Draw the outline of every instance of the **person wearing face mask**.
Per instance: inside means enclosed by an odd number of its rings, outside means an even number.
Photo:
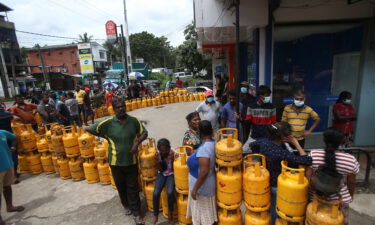
[[[281,161],[285,160],[289,163],[296,163],[301,165],[310,166],[312,163],[312,159],[304,150],[299,144],[296,138],[292,136],[291,126],[285,122],[279,122],[273,124],[267,125],[268,138],[262,138],[255,141],[250,144],[250,147],[253,153],[258,153],[264,155],[266,158],[266,167],[270,174],[271,204],[270,210],[271,218],[271,224],[274,224],[275,219],[277,218],[276,207],[277,179],[281,172]],[[299,154],[299,156],[289,151],[284,147],[284,143],[289,143],[295,146]]]
[[[260,138],[267,137],[268,133],[267,132],[267,125],[271,124],[276,122],[276,108],[271,102],[271,91],[266,85],[260,85],[257,91],[258,96],[257,101],[249,105],[246,110],[246,115],[245,119],[252,127],[251,132],[248,136],[247,142],[243,145],[243,154],[247,154],[250,153],[250,149],[249,145],[254,141]]]
[[[352,95],[349,91],[344,91],[340,93],[339,98],[333,107],[333,122],[332,126],[338,129],[346,135],[344,146],[349,147],[353,141],[354,130],[353,127],[353,123],[356,119],[356,116],[354,108],[352,104],[351,103]]]
[[[250,95],[249,88],[250,86],[248,82],[247,81],[243,81],[242,83],[241,81],[240,96],[240,101],[243,105],[244,109],[246,109],[252,104],[256,102],[256,98],[251,94]],[[243,121],[244,133],[245,143],[250,133],[251,125],[250,121],[246,120]]]
[[[305,138],[313,132],[320,123],[320,119],[318,114],[310,107],[305,104],[305,93],[301,90],[296,90],[293,95],[294,99],[294,103],[289,105],[285,106],[282,116],[282,121],[286,122],[290,124],[292,129],[292,134],[298,141],[303,148],[305,143]],[[315,121],[314,122],[310,129],[306,130],[307,121],[311,118]]]
[[[221,104],[218,102],[214,100],[214,96],[213,91],[210,90],[205,92],[206,101],[200,103],[196,109],[196,112],[201,113],[202,113],[203,120],[207,120],[210,121],[212,126],[215,131],[219,128],[219,124],[218,120],[220,113]]]

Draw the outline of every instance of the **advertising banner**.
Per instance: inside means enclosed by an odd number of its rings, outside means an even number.
[[[92,57],[91,47],[90,43],[79,43],[78,46],[79,58],[80,62],[81,72],[83,74],[89,74],[94,73],[93,56]]]

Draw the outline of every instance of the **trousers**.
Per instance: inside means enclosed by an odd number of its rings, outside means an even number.
[[[166,187],[167,196],[168,202],[168,211],[173,213],[174,209],[174,189],[175,191],[174,175],[165,176],[160,173],[158,173],[156,179],[153,195],[153,202],[154,216],[158,216],[159,212],[160,199],[161,193],[164,187],[165,185]]]

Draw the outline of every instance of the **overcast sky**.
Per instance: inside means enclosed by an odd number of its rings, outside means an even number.
[[[86,32],[98,39],[106,39],[105,26],[106,20],[112,20],[118,25],[124,22],[123,0],[1,0],[2,3],[13,9],[8,15],[10,21],[14,22],[17,30],[68,37],[75,37]],[[184,27],[193,20],[193,0],[126,0],[127,4],[127,15],[130,34],[145,31],[152,33],[158,36],[165,35],[174,47],[182,43],[184,39],[183,32]],[[36,44],[46,45],[70,43],[73,40],[54,38],[50,38],[16,32],[20,46],[25,46],[30,47]],[[100,40],[97,42],[104,42]]]

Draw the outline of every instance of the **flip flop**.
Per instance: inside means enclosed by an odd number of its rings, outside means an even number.
[[[130,209],[125,209],[125,215],[127,215],[127,216],[132,214],[132,213]]]
[[[135,220],[136,225],[145,225],[145,221],[143,220],[144,219],[139,216],[135,216],[137,217],[134,217],[134,222]]]
[[[7,212],[20,212],[24,210],[25,208],[22,206],[16,206],[11,209],[7,209]]]

